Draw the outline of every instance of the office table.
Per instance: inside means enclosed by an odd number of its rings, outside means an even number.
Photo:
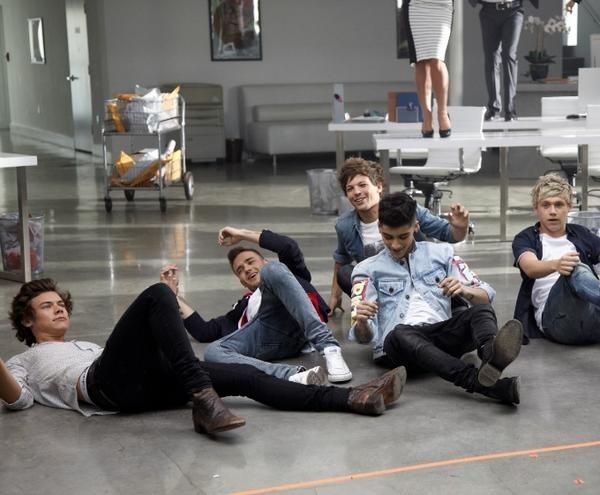
[[[462,148],[500,148],[499,174],[500,178],[500,241],[506,241],[506,233],[509,179],[508,172],[508,150],[512,147],[534,147],[544,145],[577,145],[579,149],[579,158],[582,170],[581,177],[582,198],[581,203],[582,209],[586,211],[588,204],[588,145],[594,143],[600,143],[600,129],[583,127],[580,125],[571,129],[557,128],[550,130],[529,130],[493,131],[478,133],[454,133],[448,138],[423,139],[418,132],[407,132],[400,134],[374,134],[375,149],[380,152],[380,161],[384,171],[384,192],[389,192],[390,175],[389,152],[393,150],[430,149],[454,149],[458,151]]]
[[[30,238],[29,233],[29,213],[27,199],[26,167],[33,166],[37,166],[37,158],[36,156],[7,153],[0,152],[0,168],[15,168],[17,179],[17,189],[18,209],[19,217],[17,229],[21,250],[21,269],[17,272],[0,271],[0,278],[10,280],[21,282],[27,282],[31,280]]]
[[[344,134],[350,132],[389,133],[409,133],[420,134],[421,123],[400,123],[392,122],[346,121],[339,123],[329,122],[328,130],[336,133],[336,168],[339,172],[345,160]],[[500,120],[484,121],[483,128],[484,132],[491,131],[505,131],[569,129],[585,128],[586,119],[567,119],[563,117],[522,117],[517,120],[507,122]],[[419,149],[425,148],[422,145]]]

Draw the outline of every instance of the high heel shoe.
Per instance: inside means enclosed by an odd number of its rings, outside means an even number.
[[[421,130],[422,136],[424,138],[433,138],[434,134],[434,130],[433,129],[431,130]]]
[[[441,138],[446,138],[451,136],[451,127],[450,127],[446,129],[439,129],[439,134]],[[448,120],[450,120],[450,117],[448,113],[447,116]]]

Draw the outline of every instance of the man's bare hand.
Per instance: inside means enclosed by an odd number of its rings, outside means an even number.
[[[567,253],[557,260],[557,266],[556,271],[560,274],[565,276],[569,276],[573,271],[575,267],[580,261],[579,256],[577,252],[571,252]]]
[[[358,323],[366,323],[368,319],[376,315],[378,310],[378,306],[376,302],[364,300],[359,302],[353,306],[352,313],[352,318]]]
[[[332,294],[330,297],[329,303],[328,305],[330,309],[328,316],[333,316],[336,310],[338,308],[341,312],[345,312],[342,306],[342,296],[341,294],[337,295]]]
[[[218,236],[218,241],[219,245],[224,246],[232,246],[242,241],[242,230],[231,226],[226,226],[219,231]]]
[[[454,237],[456,241],[460,241],[467,237],[469,225],[469,212],[461,203],[455,203],[451,205],[450,210],[447,215],[448,221],[452,228]]]
[[[160,281],[168,285],[176,296],[179,292],[178,267],[174,264],[170,264],[161,268],[160,275]]]
[[[459,280],[454,277],[447,277],[439,283],[439,287],[443,289],[443,294],[451,298],[453,297],[462,295],[464,290],[464,286],[460,282]]]

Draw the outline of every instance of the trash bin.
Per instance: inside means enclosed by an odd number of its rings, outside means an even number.
[[[242,161],[243,143],[243,139],[226,139],[226,152],[225,161],[228,163],[239,163]]]
[[[339,201],[339,187],[337,181],[335,169],[312,169],[307,171],[310,203],[312,213],[318,215],[336,215],[338,211]]]
[[[576,211],[568,213],[568,222],[584,226],[586,227],[596,235],[600,235],[600,211]]]
[[[0,246],[2,257],[3,266],[5,271],[18,271],[21,267],[21,248],[18,236],[18,225],[19,217],[18,213],[5,213],[0,216]],[[44,215],[29,215],[30,255],[32,274],[36,275],[43,272],[44,248]]]

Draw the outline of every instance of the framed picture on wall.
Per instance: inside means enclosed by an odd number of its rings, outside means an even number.
[[[211,39],[211,60],[218,61],[262,60],[262,50],[260,16],[260,0],[209,0],[209,16]]]
[[[46,62],[42,18],[29,18],[28,21],[29,43],[30,47],[30,58],[32,64],[43,64]]]
[[[407,15],[406,2],[403,0],[396,0],[396,20],[397,42],[397,59],[409,58],[408,40],[407,33],[407,23],[405,17]]]

